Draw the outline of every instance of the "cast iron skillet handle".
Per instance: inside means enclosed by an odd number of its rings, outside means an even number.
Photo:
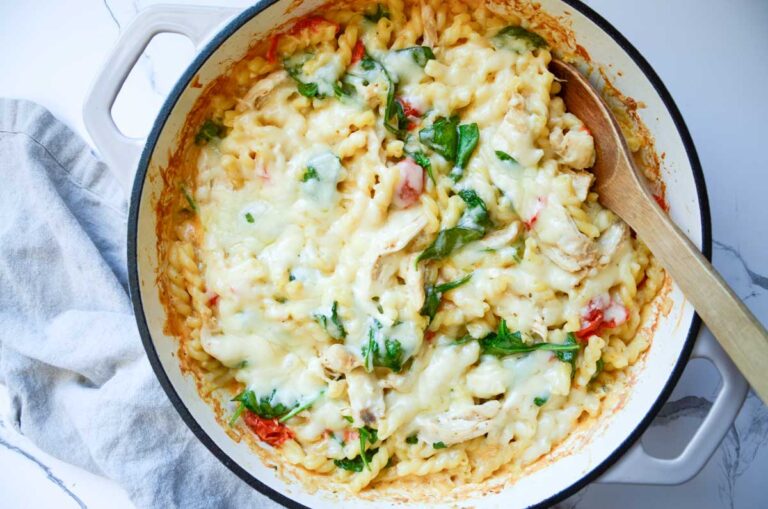
[[[189,38],[197,50],[215,27],[239,11],[232,8],[161,4],[148,7],[140,12],[121,34],[119,39],[95,79],[85,100],[83,108],[84,124],[102,158],[115,173],[126,194],[130,194],[136,166],[144,140],[125,136],[116,126],[111,113],[112,106],[126,78],[153,37],[158,34],[167,32],[180,34]]]
[[[736,367],[711,334],[706,328],[702,329],[690,358],[702,358],[710,360],[722,376],[722,386],[711,408],[692,438],[680,455],[671,459],[662,459],[649,455],[638,440],[619,461],[614,464],[597,482],[612,483],[675,485],[688,481],[702,469],[715,451],[733,423],[749,390],[749,386]]]

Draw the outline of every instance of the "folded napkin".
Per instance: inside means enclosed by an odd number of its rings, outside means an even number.
[[[126,262],[126,201],[117,181],[81,139],[41,107],[29,102],[0,99],[0,382],[7,384],[12,400],[12,421],[16,428],[49,454],[119,482],[138,507],[166,508],[229,507],[278,507],[231,473],[194,437],[169,403],[153,373],[142,348],[129,301]]]

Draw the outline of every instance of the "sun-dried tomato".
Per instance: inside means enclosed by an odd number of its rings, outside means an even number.
[[[279,422],[278,418],[272,419],[265,419],[250,411],[246,411],[243,416],[244,422],[261,440],[275,447],[279,447],[286,441],[294,437],[293,432],[284,424]]]

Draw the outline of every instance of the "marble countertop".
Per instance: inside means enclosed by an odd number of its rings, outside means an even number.
[[[702,162],[709,192],[713,224],[714,264],[764,324],[768,321],[768,226],[765,195],[768,190],[768,165],[765,156],[766,135],[764,121],[768,116],[764,87],[768,80],[768,3],[764,0],[675,0],[647,0],[641,3],[591,0],[587,3],[615,25],[651,63],[666,84],[687,121]],[[87,139],[80,110],[92,79],[121,31],[137,11],[155,0],[40,0],[22,2],[0,1],[0,96],[32,99],[45,106]],[[737,419],[712,459],[694,479],[680,486],[641,486],[593,484],[557,506],[564,508],[615,507],[618,500],[624,509],[653,507],[702,508],[720,507],[747,508],[768,507],[768,490],[764,489],[768,467],[768,408],[750,393]],[[4,508],[41,507],[94,507],[133,508],[124,491],[116,483],[62,462],[41,451],[11,428],[6,414],[9,407],[7,393],[0,384],[0,490]],[[124,133],[137,136],[145,134],[166,93],[192,57],[192,45],[179,36],[160,35],[150,44],[128,81],[112,112]],[[717,371],[704,361],[692,361],[670,399],[642,439],[649,453],[668,458],[681,450],[709,408],[719,386]],[[218,5],[243,6],[249,2],[242,0],[209,0]],[[206,4],[199,0],[177,0],[184,3]]]

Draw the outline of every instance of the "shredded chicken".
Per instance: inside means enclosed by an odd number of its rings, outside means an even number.
[[[609,263],[614,254],[617,252],[623,241],[627,239],[629,235],[629,229],[627,225],[620,220],[613,224],[601,234],[597,241],[598,250],[600,255],[599,262],[601,266]]]
[[[355,421],[367,425],[374,424],[385,415],[385,404],[383,390],[377,382],[376,377],[360,368],[354,370],[347,375],[348,393]]]
[[[413,208],[391,213],[387,222],[375,236],[369,240],[369,247],[361,260],[361,266],[356,275],[354,291],[360,305],[367,305],[374,296],[378,296],[399,269],[399,260],[388,261],[387,255],[395,253],[405,248],[408,244],[427,224],[427,220],[418,208]],[[422,277],[417,274],[407,278],[408,287],[415,297],[422,295],[421,300],[415,301],[420,304],[423,300]]]
[[[513,221],[507,226],[488,235],[481,241],[481,245],[488,248],[497,249],[510,245],[519,235],[521,227],[520,221]]]
[[[489,431],[491,424],[491,419],[497,415],[501,407],[500,401],[492,400],[481,404],[462,409],[453,410],[430,417],[416,417],[415,424],[419,428],[418,437],[428,443],[442,442],[447,445],[463,442],[485,434]]]
[[[585,128],[577,129],[569,129],[565,134],[560,126],[553,128],[550,134],[549,141],[559,158],[560,163],[575,169],[583,169],[591,167],[594,163],[595,157],[594,139]]]
[[[535,167],[544,155],[544,151],[536,146],[536,138],[539,130],[535,128],[537,118],[525,109],[525,99],[521,94],[517,93],[510,98],[508,110],[490,142],[494,150],[502,151],[510,155],[520,164],[527,167]]]
[[[241,112],[254,107],[257,101],[267,95],[279,85],[283,81],[289,77],[285,70],[278,70],[257,81],[239,102],[236,111]]]
[[[431,47],[437,46],[438,38],[436,27],[435,13],[433,9],[427,2],[422,4],[421,10],[423,29],[423,45]]]
[[[552,261],[561,268],[570,272],[576,272],[594,265],[597,261],[598,252],[593,241],[580,232],[574,221],[563,206],[557,203],[550,203],[540,211],[538,219],[534,225],[534,231],[539,239],[542,252]]]
[[[332,378],[336,378],[342,374],[346,374],[358,367],[362,365],[358,357],[349,352],[345,346],[337,343],[329,346],[323,352],[320,357],[321,363],[328,374]]]
[[[578,200],[584,202],[587,198],[588,192],[594,178],[592,174],[584,171],[579,172],[567,172],[571,177],[571,186]]]

